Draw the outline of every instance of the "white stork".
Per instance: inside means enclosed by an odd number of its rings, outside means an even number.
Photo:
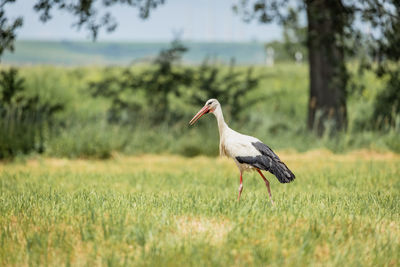
[[[217,120],[220,138],[220,155],[224,155],[233,158],[240,171],[240,182],[238,198],[239,201],[243,189],[242,176],[243,172],[249,170],[255,170],[260,174],[264,181],[268,190],[270,200],[273,203],[269,182],[264,176],[261,171],[262,170],[268,171],[276,176],[280,183],[288,183],[294,180],[295,176],[273,151],[266,145],[256,138],[251,136],[241,134],[229,128],[224,119],[220,103],[215,99],[209,99],[204,106],[193,118],[188,124],[192,125],[202,116],[210,112],[214,114]]]

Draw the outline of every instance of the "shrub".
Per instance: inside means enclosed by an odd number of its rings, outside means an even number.
[[[210,64],[207,60],[199,67],[182,66],[178,64],[187,49],[181,43],[174,41],[169,49],[162,50],[154,62],[152,66],[141,72],[134,72],[130,66],[121,72],[114,72],[109,69],[105,70],[105,76],[102,80],[90,83],[90,90],[93,96],[107,98],[111,103],[108,113],[110,123],[130,124],[143,117],[154,125],[164,122],[175,123],[180,120],[187,118],[183,109],[173,109],[177,102],[184,102],[198,106],[203,105],[208,98],[217,98],[224,102],[225,112],[228,113],[228,117],[239,118],[239,113],[244,111],[245,108],[263,99],[258,97],[249,100],[245,96],[257,88],[261,75],[254,75],[251,68],[244,71],[236,68],[233,61],[228,68]]]
[[[44,151],[44,136],[52,125],[52,119],[55,114],[63,109],[62,103],[52,103],[44,101],[40,101],[40,99],[37,95],[29,96],[26,93],[25,83],[24,79],[19,77],[17,69],[12,68],[0,72],[0,139],[0,158],[14,157],[16,155],[21,153],[24,154],[34,151],[41,153]]]
[[[377,126],[386,128],[393,127],[396,121],[396,117],[400,115],[400,70],[397,70],[390,72],[390,77],[385,90],[381,91],[378,95],[375,100],[374,111],[374,115],[373,120],[378,124]]]

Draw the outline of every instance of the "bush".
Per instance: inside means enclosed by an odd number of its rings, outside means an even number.
[[[254,74],[251,68],[243,71],[235,67],[233,60],[229,68],[209,64],[207,60],[199,67],[192,67],[179,65],[180,60],[187,49],[181,43],[174,41],[169,49],[162,50],[151,66],[140,72],[134,72],[131,66],[117,73],[109,69],[105,70],[103,79],[90,83],[90,90],[94,97],[102,97],[107,99],[112,103],[107,113],[110,123],[130,124],[142,118],[146,118],[153,126],[164,122],[175,123],[181,120],[186,120],[186,114],[183,109],[175,109],[174,105],[178,104],[176,100],[198,106],[203,105],[208,98],[217,98],[223,101],[226,114],[235,119],[239,119],[239,112],[243,113],[244,109],[263,99],[258,97],[248,100],[245,96],[256,89],[262,76]]]
[[[12,69],[0,71],[0,130],[0,158],[11,158],[18,154],[26,154],[32,151],[42,153],[44,150],[44,138],[51,128],[53,120],[53,116],[64,108],[62,104],[56,102],[52,103],[45,101],[41,101],[38,95],[28,96],[25,84],[25,80],[19,77],[17,68],[10,68]]]
[[[396,122],[396,118],[400,115],[400,70],[396,70],[389,73],[390,77],[386,88],[379,93],[375,101],[374,110],[374,115],[373,119],[377,124],[378,127],[383,128],[381,127],[388,128],[393,127]]]

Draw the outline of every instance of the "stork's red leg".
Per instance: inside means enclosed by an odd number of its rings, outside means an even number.
[[[243,188],[243,186],[242,181],[243,183],[242,176],[242,172],[240,172],[240,183],[238,191],[239,191],[238,198],[238,202],[240,199],[240,198]]]
[[[257,169],[258,173],[260,174],[264,181],[268,190],[270,200],[273,205],[274,203],[272,199],[272,195],[271,193],[269,181],[267,180],[259,169]]]

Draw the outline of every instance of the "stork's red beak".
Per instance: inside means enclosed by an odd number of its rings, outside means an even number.
[[[192,125],[201,117],[205,114],[207,114],[210,110],[211,109],[207,106],[204,106],[192,119],[189,123],[191,125]]]

